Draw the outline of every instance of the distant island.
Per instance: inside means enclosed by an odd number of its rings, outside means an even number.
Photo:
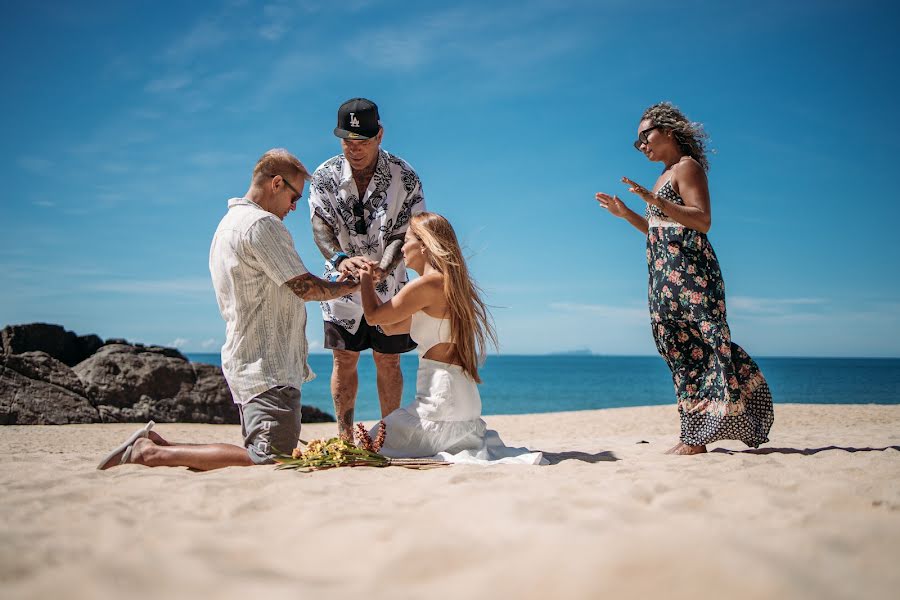
[[[592,356],[593,354],[591,350],[586,348],[576,349],[566,351],[562,351],[552,352],[548,355],[555,356]]]

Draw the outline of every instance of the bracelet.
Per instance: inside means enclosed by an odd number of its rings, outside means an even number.
[[[339,264],[345,259],[349,258],[347,254],[341,251],[339,251],[330,257],[329,261],[333,269],[337,269]]]

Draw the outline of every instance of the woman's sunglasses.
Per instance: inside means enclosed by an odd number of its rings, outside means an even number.
[[[639,151],[642,144],[647,144],[649,140],[648,139],[648,133],[658,128],[658,126],[653,126],[639,132],[638,139],[633,142],[633,146]]]

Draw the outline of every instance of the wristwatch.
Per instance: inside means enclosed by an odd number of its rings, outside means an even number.
[[[340,262],[345,259],[349,258],[347,254],[343,252],[339,251],[330,257],[329,261],[331,264],[333,269],[337,269]]]

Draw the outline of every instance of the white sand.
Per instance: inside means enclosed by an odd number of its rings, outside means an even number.
[[[737,451],[679,458],[661,454],[676,441],[677,419],[674,406],[487,418],[507,443],[545,450],[558,464],[550,466],[455,466],[427,471],[400,469],[343,469],[307,474],[256,467],[197,474],[184,469],[126,466],[99,473],[94,464],[138,426],[0,427],[0,516],[0,594],[4,598],[211,598],[215,599],[346,598],[898,598],[900,583],[900,406],[838,406],[780,405],[766,452],[747,453],[738,442],[713,445]],[[179,442],[239,441],[238,426],[162,425],[156,430]],[[305,426],[305,439],[333,434],[335,425]]]

